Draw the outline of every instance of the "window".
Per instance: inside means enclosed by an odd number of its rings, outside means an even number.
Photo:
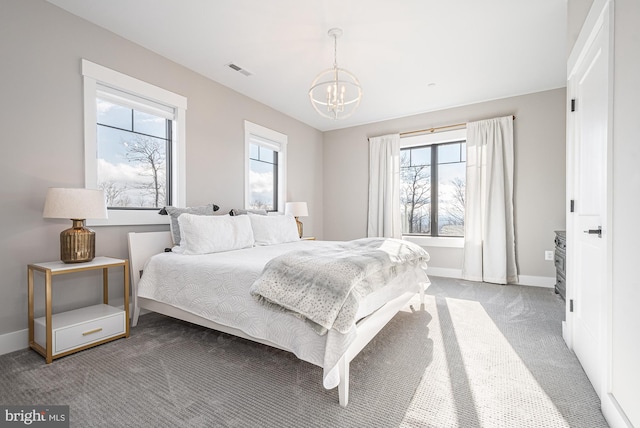
[[[261,144],[252,142],[250,145],[249,168],[250,172],[249,182],[250,192],[248,209],[264,209],[268,211],[273,211],[277,210],[278,202],[277,188],[278,162],[278,152]]]
[[[464,210],[466,174],[466,130],[402,138],[400,184],[402,228],[403,235],[411,235],[441,237],[462,237],[464,233]]]
[[[264,209],[268,211],[276,211],[283,212],[286,192],[286,154],[287,136],[256,124],[245,121],[245,141],[246,161],[245,168],[246,176],[245,180],[246,186],[245,205],[246,209]]]
[[[110,218],[104,221],[88,220],[91,225],[131,225],[168,223],[167,217],[157,215],[158,209],[164,206],[184,206],[185,190],[184,150],[186,98],[90,62],[83,59],[85,118],[85,187],[104,189]]]
[[[170,169],[168,175],[167,166],[171,164],[172,130],[172,120],[115,103],[101,97],[97,99],[97,188],[104,190],[108,209],[157,209],[172,205],[170,179]]]

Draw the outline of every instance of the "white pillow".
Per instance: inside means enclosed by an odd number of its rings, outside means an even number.
[[[205,216],[183,213],[178,218],[181,234],[181,240],[179,253],[192,255],[214,253],[252,247],[254,243],[254,238],[250,220],[247,216]]]
[[[174,245],[180,245],[181,238],[179,224],[177,219],[181,214],[186,213],[200,215],[214,215],[215,208],[213,204],[202,206],[181,208],[170,206],[163,208],[170,217],[170,228],[172,235]]]
[[[251,221],[255,243],[255,245],[270,245],[291,242],[300,240],[296,222],[294,217],[290,215],[279,215],[269,216],[253,215],[249,213],[248,217]]]

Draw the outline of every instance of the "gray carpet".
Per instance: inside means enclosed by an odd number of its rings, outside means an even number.
[[[155,314],[144,315],[129,337],[56,360],[50,366],[34,351],[26,350],[0,356],[0,403],[8,405],[68,404],[71,412],[71,427],[180,427],[185,426],[232,427],[606,427],[598,399],[573,353],[567,349],[561,337],[562,301],[549,289],[485,284],[433,277],[424,308],[420,308],[418,300],[397,315],[352,363],[350,405],[344,409],[337,404],[337,390],[324,390],[321,385],[322,370],[282,351]]]

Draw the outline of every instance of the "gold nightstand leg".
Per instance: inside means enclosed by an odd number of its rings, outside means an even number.
[[[28,266],[28,319],[29,337],[29,341],[30,347],[34,342],[34,289],[34,273],[32,268]]]
[[[52,274],[50,270],[46,270],[45,275],[45,296],[46,318],[46,363],[49,364],[53,361],[52,352],[53,345],[52,342],[52,292],[51,288],[52,282]]]
[[[130,333],[129,307],[129,261],[125,259],[124,270],[124,299],[125,321],[125,328],[126,336],[124,337],[129,337]]]
[[[103,302],[104,304],[108,304],[108,268],[103,268]]]

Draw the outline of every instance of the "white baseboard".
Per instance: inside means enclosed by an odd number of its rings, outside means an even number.
[[[519,280],[518,285],[535,286],[540,287],[551,288],[555,288],[556,279],[557,278],[553,277],[531,276],[525,275],[519,275]]]
[[[633,425],[626,416],[619,404],[612,394],[608,393],[603,395],[601,402],[601,408],[607,422],[612,428],[633,428]]]
[[[0,335],[0,355],[3,355],[12,352],[28,348],[29,346],[29,338],[28,329],[27,329],[17,331]]]
[[[528,276],[530,275],[519,275],[519,281],[516,285],[535,286],[549,288],[555,288],[556,277]],[[427,274],[430,275],[451,278],[462,279],[462,269],[442,268],[429,266],[427,270]]]

